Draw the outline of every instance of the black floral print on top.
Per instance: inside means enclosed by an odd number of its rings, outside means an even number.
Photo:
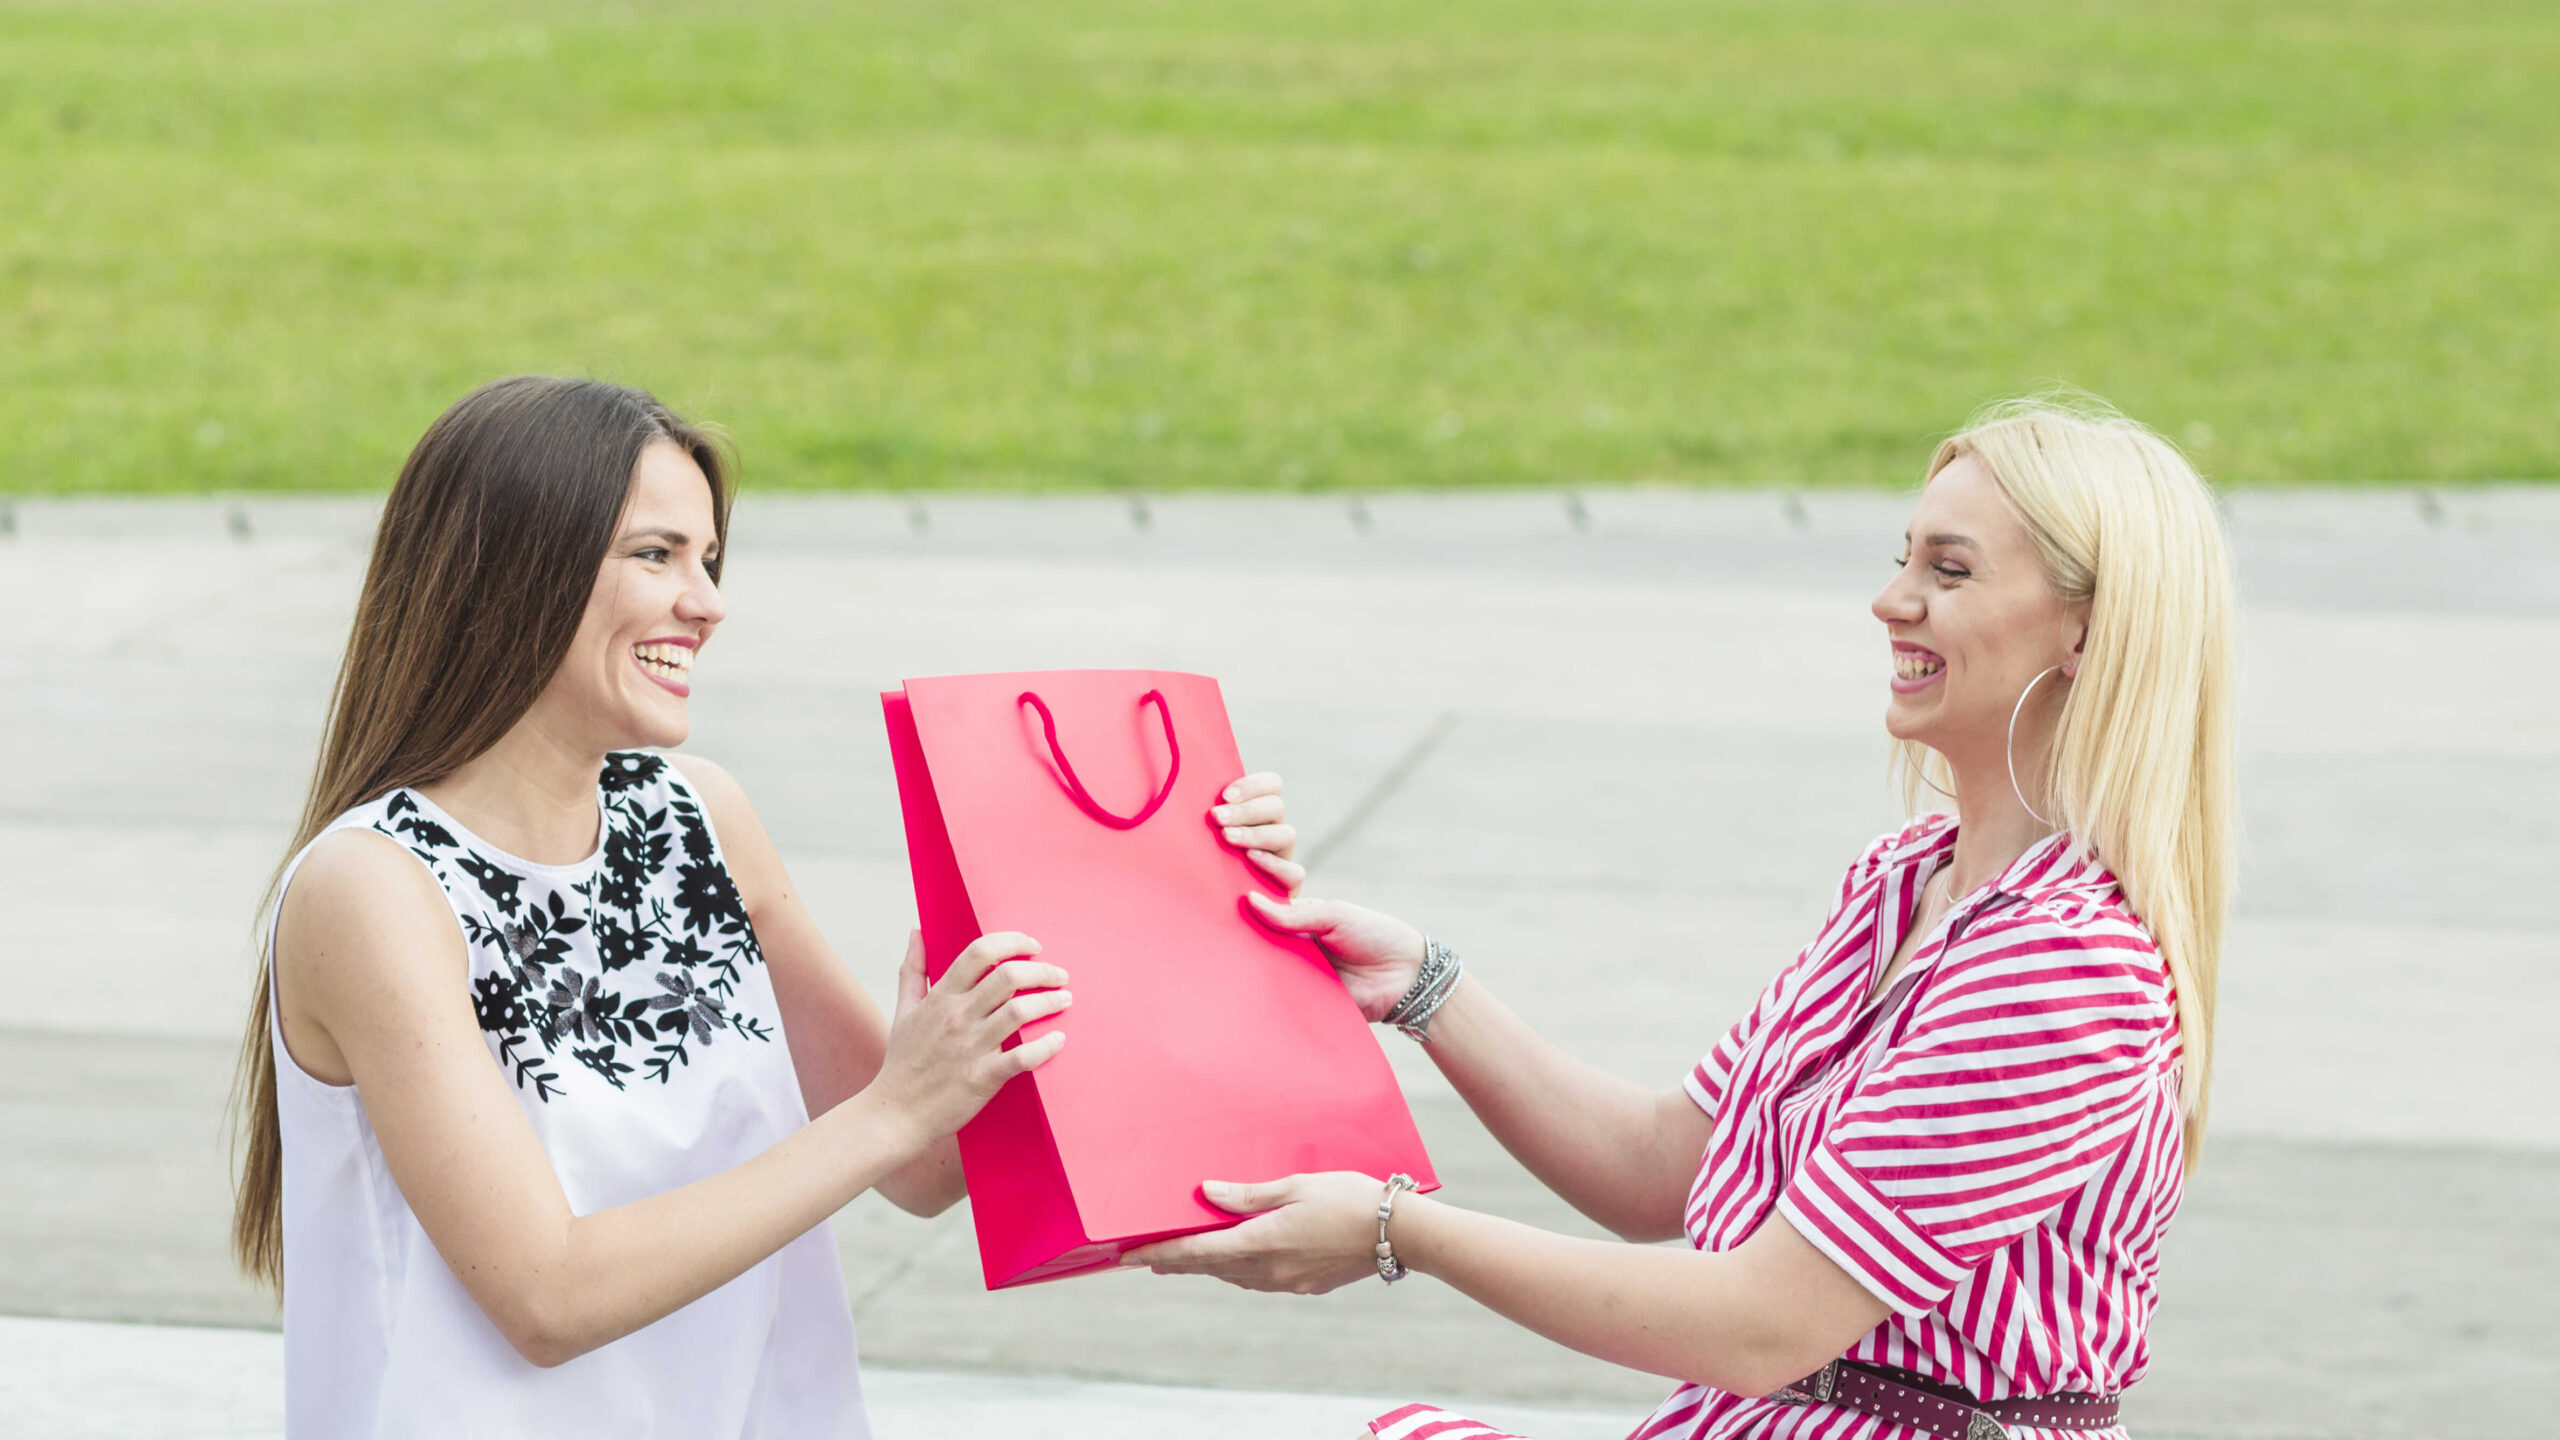
[[[725,1041],[771,1042],[772,1027],[733,1006],[743,967],[764,963],[741,897],[716,851],[709,825],[690,792],[673,783],[661,757],[633,752],[609,755],[600,779],[605,834],[593,873],[573,885],[521,873],[465,845],[406,789],[391,796],[374,828],[400,842],[425,862],[455,902],[473,958],[474,1014],[515,1086],[547,1102],[561,1094],[561,1062],[585,1068],[619,1091],[635,1078],[668,1085],[690,1063],[695,1048]]]

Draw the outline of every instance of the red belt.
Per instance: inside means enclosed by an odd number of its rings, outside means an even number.
[[[2064,1430],[2103,1430],[2117,1425],[2119,1396],[2065,1393],[1992,1402],[1978,1400],[1960,1387],[1938,1383],[1905,1371],[1839,1359],[1810,1376],[1772,1394],[1769,1398],[1784,1404],[1828,1403],[1860,1411],[1944,1440],[2006,1440],[2011,1425]]]

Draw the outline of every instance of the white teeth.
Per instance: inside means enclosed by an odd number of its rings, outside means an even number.
[[[686,674],[689,670],[693,654],[690,650],[681,646],[641,644],[633,647],[634,657],[654,672],[672,676]]]

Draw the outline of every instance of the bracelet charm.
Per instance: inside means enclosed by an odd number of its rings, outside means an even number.
[[[1394,1255],[1387,1233],[1396,1197],[1400,1191],[1418,1190],[1418,1183],[1408,1174],[1399,1172],[1389,1177],[1376,1212],[1379,1226],[1379,1238],[1375,1248],[1378,1272],[1385,1283],[1392,1284],[1404,1278],[1409,1272]]]

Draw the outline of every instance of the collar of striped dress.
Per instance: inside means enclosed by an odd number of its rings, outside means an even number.
[[[2115,878],[2103,863],[2068,832],[2057,832],[2029,847],[1990,884],[1953,901],[2006,895],[2040,901],[2078,892],[2101,902],[2118,887]],[[1959,830],[1949,817],[1947,822],[1923,828],[1879,858],[1875,874],[1905,870],[1924,861],[1940,863],[1951,860]]]
[[[2105,904],[2120,886],[2106,866],[2067,832],[2057,832],[2029,848],[1991,882],[1961,896],[1952,896],[1946,939],[1917,953],[1881,1006],[1889,1013],[1932,970],[1941,956],[1952,950],[1978,916],[2005,901],[2037,903],[2076,896],[2090,904]],[[1959,830],[1951,817],[1938,817],[1939,822],[1921,828],[1905,842],[1881,854],[1867,884],[1899,884],[1914,894],[1930,872],[1951,861]]]

